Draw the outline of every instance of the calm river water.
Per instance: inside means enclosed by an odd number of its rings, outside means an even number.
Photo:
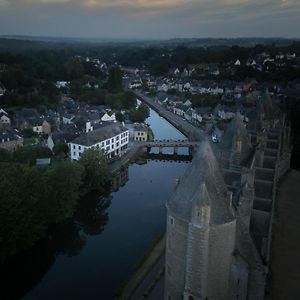
[[[148,160],[144,165],[132,164],[116,180],[114,192],[103,198],[90,194],[81,204],[73,220],[57,229],[50,238],[14,260],[4,281],[5,289],[10,295],[9,299],[105,299],[112,299],[120,287],[131,275],[135,267],[156,238],[165,230],[165,219],[166,215],[165,202],[172,192],[176,183],[176,179],[182,175],[188,166],[187,162]],[[181,140],[185,138],[181,133],[151,109],[150,117],[146,120],[153,130],[155,139],[172,139]]]

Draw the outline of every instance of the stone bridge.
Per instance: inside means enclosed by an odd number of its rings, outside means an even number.
[[[181,148],[188,148],[189,150],[189,155],[193,155],[192,154],[197,146],[198,147],[199,142],[193,142],[186,140],[153,140],[155,141],[144,142],[146,143],[141,143],[141,147],[148,148],[146,149],[155,148],[159,148],[159,154],[162,154],[164,148],[173,148],[173,154],[176,155],[178,154],[178,149]]]

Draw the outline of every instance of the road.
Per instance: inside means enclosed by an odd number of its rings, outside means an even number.
[[[145,102],[147,104],[173,125],[180,131],[188,137],[190,141],[195,141],[193,140],[199,141],[204,139],[208,137],[207,136],[201,129],[196,127],[185,120],[181,117],[165,109],[164,107],[157,103],[150,97],[137,90],[133,90],[133,92],[140,100]]]

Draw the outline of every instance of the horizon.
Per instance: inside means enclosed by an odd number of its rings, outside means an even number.
[[[300,1],[292,0],[206,0],[201,1],[195,0],[154,0],[150,1],[142,0],[66,0],[0,0],[0,35],[39,36],[43,37],[105,39],[134,39],[161,40],[181,38],[185,39],[194,38],[249,38],[258,37],[265,38],[282,37],[294,39],[300,38],[300,33],[295,30],[300,27]]]
[[[144,37],[104,37],[96,36],[92,37],[78,36],[60,36],[50,35],[20,34],[0,34],[0,39],[23,39],[21,38],[28,39],[39,40],[44,39],[75,40],[102,40],[135,41],[162,41],[185,40],[240,40],[238,39],[253,40],[257,39],[260,40],[296,40],[294,41],[300,40],[300,37],[295,37],[273,36],[253,36],[219,37],[206,36],[198,37],[197,36],[191,37],[183,37],[177,36],[162,38],[156,38],[152,37],[148,38]]]

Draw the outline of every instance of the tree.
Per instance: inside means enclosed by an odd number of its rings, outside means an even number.
[[[107,163],[107,160],[104,154],[98,150],[94,149],[87,149],[82,155],[79,163],[83,166],[84,170],[84,178],[83,182],[84,186],[87,190],[96,191],[103,191],[105,187],[110,181],[110,176]]]
[[[0,147],[0,162],[8,162],[12,161],[13,157],[12,159],[12,154],[8,151],[4,149],[1,149]]]
[[[83,76],[84,68],[80,60],[76,58],[70,58],[65,64],[64,66],[66,70],[67,75],[69,80],[81,78]]]
[[[117,121],[122,122],[125,120],[124,116],[121,112],[117,112],[116,115],[116,117]]]
[[[122,72],[120,68],[121,67],[112,67],[109,71],[109,75],[107,83],[107,87],[108,91],[113,93],[122,91]]]
[[[69,148],[67,144],[62,142],[58,142],[60,143],[56,143],[53,148],[53,153],[56,155],[62,152],[66,154],[69,152]]]
[[[80,189],[82,182],[84,172],[83,168],[79,163],[67,161],[56,164],[50,168],[45,172],[45,177],[48,187],[45,198],[44,205],[45,211],[43,213],[48,215],[49,223],[58,223],[64,220],[64,219],[72,217],[74,210],[80,195]]]
[[[16,163],[0,163],[0,188],[1,192],[0,203],[0,261],[6,257],[28,248],[45,235],[49,225],[58,223],[72,216],[80,195],[80,188],[82,183],[83,169],[80,164],[73,162],[63,162],[45,169],[39,167]]]
[[[149,117],[149,109],[147,105],[143,104],[141,104],[138,109],[134,109],[130,110],[129,115],[129,119],[133,122],[140,122],[140,123],[144,122],[147,117]]]

